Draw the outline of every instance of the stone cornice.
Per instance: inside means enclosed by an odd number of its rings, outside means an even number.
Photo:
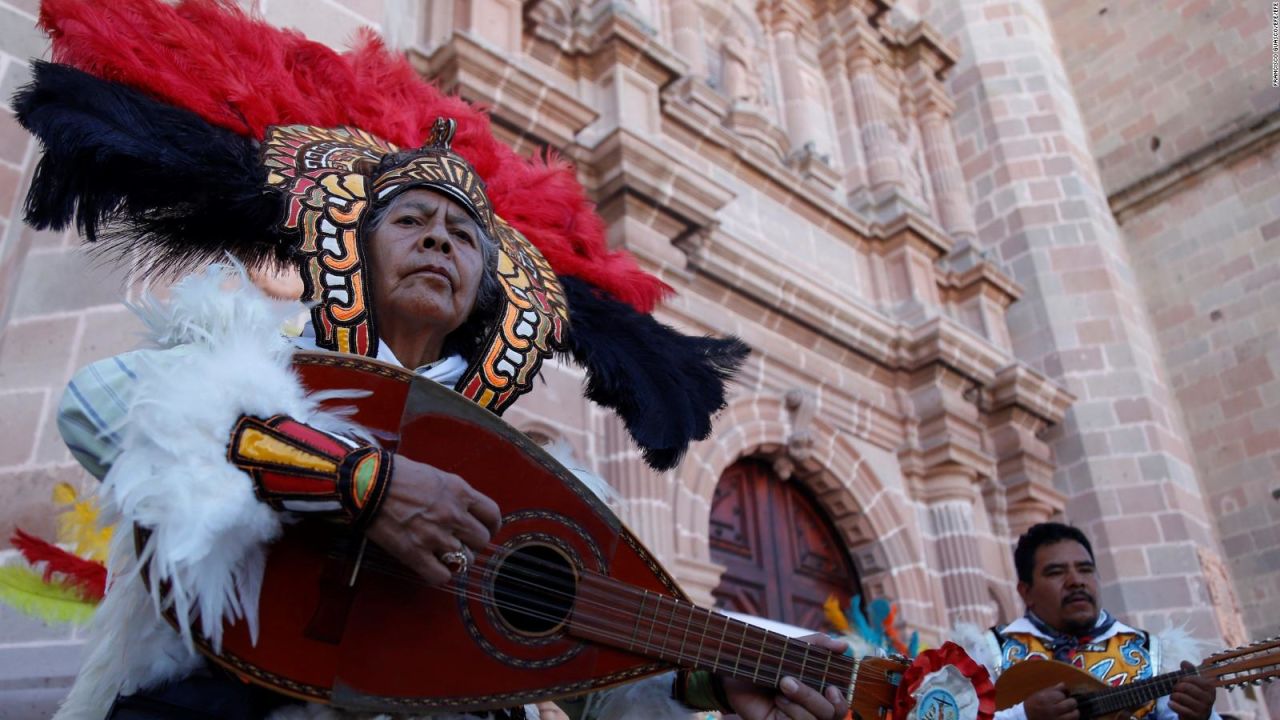
[[[887,367],[896,366],[897,324],[872,309],[811,281],[784,263],[779,263],[775,255],[762,251],[717,229],[689,258],[690,267],[719,280],[736,291],[780,312],[830,338],[842,346],[864,355]]]
[[[1259,153],[1280,140],[1280,107],[1276,107],[1259,117],[1238,125],[1232,130],[1213,139],[1203,146],[1148,175],[1108,195],[1109,206],[1118,223],[1123,224],[1126,219],[1180,191],[1183,186],[1203,173],[1232,162],[1243,155]]]
[[[519,66],[464,31],[454,32],[449,41],[428,54],[420,47],[412,47],[407,52],[410,63],[419,73],[435,79],[442,91],[458,94],[471,101],[488,105],[492,118],[524,136],[530,136],[562,151],[575,144],[577,134],[598,117],[598,113],[575,97],[546,82],[543,78]]]
[[[1022,364],[1014,363],[1000,369],[991,384],[984,388],[983,406],[989,411],[993,412],[1012,407],[1020,408],[1034,415],[1050,425],[1060,423],[1068,408],[1076,400],[1075,396],[1043,375]]]
[[[951,368],[982,387],[993,381],[999,368],[1008,364],[1011,360],[1005,353],[949,317],[936,316],[905,331],[901,348],[902,353],[898,360],[900,368],[915,371],[935,363]]]
[[[1023,288],[1011,278],[989,261],[984,260],[964,270],[947,270],[939,272],[939,286],[955,295],[957,300],[964,300],[976,293],[985,293],[1006,308],[1021,296]]]
[[[586,79],[595,79],[600,73],[619,65],[630,68],[653,82],[661,89],[675,80],[688,74],[688,66],[680,57],[657,40],[656,36],[636,18],[625,12],[623,4],[609,4],[606,9],[578,30],[579,41],[575,48],[590,61],[584,69]]]
[[[613,197],[624,192],[641,197],[650,205],[684,223],[688,233],[706,229],[717,225],[717,215],[734,197],[732,192],[687,167],[661,148],[625,129],[617,128],[588,152],[587,162],[594,177],[592,185],[596,202],[603,204]]]
[[[893,42],[902,48],[902,58],[905,65],[914,65],[920,63],[929,68],[937,80],[941,81],[958,60],[960,52],[927,23],[921,19],[909,29],[892,38]]]
[[[945,256],[954,246],[953,240],[948,236],[930,219],[904,204],[900,213],[887,223],[877,223],[871,226],[872,236],[883,238],[890,246],[905,238],[916,239],[927,247],[935,260]]]

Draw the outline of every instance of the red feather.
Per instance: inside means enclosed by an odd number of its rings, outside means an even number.
[[[421,78],[404,58],[390,51],[369,28],[358,29],[352,49],[341,54],[294,31],[272,27],[224,0],[185,0],[173,6],[157,0],[43,0],[39,22],[53,40],[53,58],[103,78],[132,86],[171,104],[191,110],[213,124],[259,140],[268,126],[297,123],[327,127],[354,125],[403,147],[419,147],[436,117],[451,116],[459,124],[453,147],[484,177],[495,211],[534,242],[557,273],[577,277],[603,289],[641,312],[649,312],[672,288],[640,268],[631,254],[607,248],[604,225],[587,199],[571,165],[553,158],[524,159],[492,135],[488,116],[458,97],[447,96]]]
[[[78,589],[86,600],[94,602],[101,601],[105,592],[107,573],[106,566],[98,562],[87,560],[47,542],[26,533],[16,528],[10,542],[32,566],[44,562],[43,578],[45,582],[49,581],[55,573]]]

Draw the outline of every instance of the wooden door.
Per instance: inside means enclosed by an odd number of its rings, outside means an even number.
[[[830,629],[822,610],[823,602],[834,593],[845,608],[851,596],[861,591],[856,570],[831,521],[806,489],[797,483],[780,481],[765,462],[745,459],[731,466],[722,476],[713,498],[710,526],[711,559],[728,567],[714,593],[719,608],[760,616],[816,630]]]

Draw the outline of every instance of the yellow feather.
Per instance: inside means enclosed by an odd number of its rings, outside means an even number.
[[[96,605],[82,599],[73,588],[57,582],[45,583],[39,573],[26,567],[18,566],[0,567],[0,601],[24,613],[38,618],[48,623],[84,623],[91,617]]]
[[[57,536],[60,543],[71,546],[76,554],[87,559],[105,562],[113,527],[100,527],[98,522],[99,510],[93,498],[81,499],[73,487],[66,483],[58,483],[54,488],[53,497],[55,504],[65,507],[57,519]]]
[[[828,620],[838,632],[845,633],[850,633],[850,625],[842,610],[841,605],[835,596],[833,595],[828,597],[823,606],[824,612]]]

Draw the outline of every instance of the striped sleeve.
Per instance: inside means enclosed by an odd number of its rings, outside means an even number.
[[[136,379],[134,369],[141,358],[141,354],[159,352],[152,350],[140,350],[98,361],[80,370],[67,385],[58,408],[57,424],[63,441],[76,459],[92,474],[99,479],[103,478],[120,451],[120,434],[134,390]]]

